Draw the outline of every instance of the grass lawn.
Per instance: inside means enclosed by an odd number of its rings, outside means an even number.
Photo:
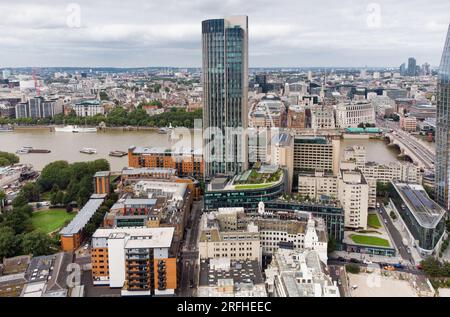
[[[257,184],[239,185],[235,185],[235,189],[239,190],[240,189],[259,189],[269,187],[275,184],[276,183],[265,183],[263,184]]]
[[[377,214],[369,214],[368,217],[368,225],[373,228],[377,228],[376,229],[383,227],[382,226],[380,222],[379,218]]]
[[[390,247],[390,244],[388,240],[382,238],[369,236],[357,235],[350,235],[350,239],[351,238],[353,242],[360,244],[366,245],[377,246],[386,247]]]
[[[51,209],[45,210],[33,213],[31,220],[32,224],[35,229],[40,230],[46,233],[49,233],[58,229],[62,227],[67,220],[70,220],[75,217],[76,213],[75,212],[67,213],[65,209]]]
[[[40,195],[41,199],[41,201],[50,201],[51,197],[50,199],[51,192],[49,191],[44,193],[43,193]]]

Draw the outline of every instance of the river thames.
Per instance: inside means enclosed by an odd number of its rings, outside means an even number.
[[[128,161],[127,156],[120,158],[109,156],[109,152],[114,150],[125,151],[131,146],[142,146],[165,147],[169,148],[174,143],[170,139],[168,134],[160,134],[156,131],[114,131],[91,133],[78,133],[50,132],[45,129],[34,129],[30,130],[23,130],[11,132],[0,133],[0,151],[10,152],[14,153],[23,146],[28,146],[38,149],[48,149],[52,153],[44,154],[20,154],[20,162],[25,163],[32,164],[36,170],[41,170],[47,163],[59,160],[65,160],[69,162],[88,161],[103,158],[107,159],[110,163],[112,170],[117,171],[128,165]],[[384,141],[373,139],[346,139],[341,141],[341,154],[343,151],[344,147],[351,145],[361,145],[366,147],[367,151],[367,160],[382,163],[392,162],[397,160],[397,153],[385,145]],[[93,148],[97,150],[96,154],[85,154],[78,152],[85,147]],[[194,138],[201,141],[201,133]]]

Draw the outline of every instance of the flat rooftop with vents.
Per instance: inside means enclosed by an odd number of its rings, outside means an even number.
[[[445,215],[446,211],[429,197],[422,185],[415,184],[399,183],[395,183],[394,186],[404,202],[407,203],[414,216],[421,226],[428,228],[435,228],[437,225]]]

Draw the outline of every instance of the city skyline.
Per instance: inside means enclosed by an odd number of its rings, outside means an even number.
[[[438,66],[445,36],[450,17],[450,4],[441,1],[413,2],[398,1],[394,4],[387,1],[367,2],[355,5],[352,1],[342,1],[337,4],[326,1],[312,4],[305,2],[289,1],[278,7],[265,0],[248,3],[236,0],[183,3],[165,1],[163,7],[159,1],[150,3],[139,1],[125,4],[118,2],[94,2],[59,3],[47,0],[38,5],[25,2],[18,4],[0,4],[1,11],[9,13],[0,22],[2,49],[0,53],[1,67],[55,67],[59,66],[86,67],[144,67],[148,66],[201,67],[201,36],[200,21],[223,16],[244,14],[249,16],[249,67],[304,67],[308,66],[327,67],[397,67],[409,57],[414,56],[419,65],[428,62],[434,67]],[[16,54],[19,48],[22,54]]]

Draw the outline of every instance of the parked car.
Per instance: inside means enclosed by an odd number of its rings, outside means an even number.
[[[337,260],[341,262],[346,262],[346,259],[342,257],[338,257]]]
[[[366,264],[373,264],[373,262],[369,260],[364,260],[363,263]]]
[[[389,265],[390,266],[385,266],[384,269],[388,271],[394,271],[397,269],[393,266]]]
[[[351,258],[350,261],[352,263],[360,263],[360,261],[354,258]]]
[[[340,278],[338,278],[337,281],[338,286],[341,286],[342,284],[342,282]]]
[[[395,266],[394,267],[397,269],[403,269],[404,267],[402,264],[398,263],[393,265]]]

